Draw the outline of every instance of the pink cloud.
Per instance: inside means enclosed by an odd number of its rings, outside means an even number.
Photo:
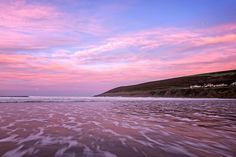
[[[217,44],[235,44],[236,40],[236,34],[227,30],[224,32],[221,31],[219,35],[219,29],[197,30],[191,30],[171,28],[168,29],[164,28],[160,28],[151,30],[144,31],[131,33],[123,35],[116,37],[109,38],[104,42],[99,44],[93,45],[89,48],[84,50],[77,51],[76,53],[79,57],[97,55],[95,54],[110,53],[108,52],[116,49],[132,47],[133,46],[139,49],[143,52],[147,52],[151,49],[157,49],[164,46],[171,46],[176,48],[174,49],[179,49],[178,52],[186,49],[195,48],[201,46],[207,47],[208,45]],[[236,26],[232,24],[230,28],[236,30]]]
[[[209,49],[215,53],[220,53],[217,49],[221,48],[221,52],[228,49],[232,47],[235,48],[236,41],[236,37],[235,33],[229,32],[226,30],[222,34],[222,30],[219,34],[219,30],[215,31],[215,29],[209,29],[204,31],[196,29],[195,30],[177,29],[169,28],[171,29],[165,29],[160,28],[156,29],[138,32],[131,33],[124,35],[116,37],[109,38],[105,41],[91,46],[84,50],[77,51],[75,53],[79,59],[87,58],[91,60],[93,57],[97,60],[102,59],[107,59],[110,57],[102,57],[105,55],[110,54],[114,51],[120,51],[120,55],[111,58],[114,62],[115,60],[119,62],[119,60],[123,61],[123,58],[127,56],[125,52],[122,53],[123,49],[135,48],[134,57],[132,57],[138,60],[141,59],[148,59],[143,57],[144,53],[148,54],[153,53],[154,50],[157,53],[161,51],[165,51],[164,55],[158,57],[177,56],[182,53],[183,54],[187,51],[189,55],[196,52],[192,52],[198,50],[197,54],[201,54],[205,52]],[[168,50],[161,50],[159,49],[167,46]],[[133,56],[128,55],[129,58]]]
[[[62,10],[55,6],[46,3],[42,3],[36,2],[29,3],[24,0],[18,1],[9,1],[1,2],[0,7],[0,53],[17,50],[34,50],[50,48],[58,46],[72,45],[76,45],[80,43],[81,34],[86,33],[93,36],[97,36],[104,35],[108,30],[101,21],[90,15],[85,12],[68,13]]]
[[[28,3],[24,0],[18,1],[11,1],[0,4],[1,26],[6,28],[10,28],[14,30],[36,31],[55,32],[61,31],[61,29],[71,29],[78,32],[84,32],[92,34],[105,33],[107,28],[105,29],[100,21],[94,17],[84,12],[79,12],[72,15],[68,13],[61,10],[55,6],[49,4],[36,2],[32,3]]]
[[[58,16],[62,15],[57,9],[51,6],[44,5],[40,4],[28,4],[24,1],[18,1],[12,2],[14,1],[8,1],[10,2],[2,3],[0,4],[0,8],[1,8],[0,12],[1,18],[1,26],[14,29],[20,29],[18,28],[24,29],[37,29],[52,30],[56,27],[60,26],[60,22],[62,25],[63,23],[57,19]],[[45,25],[41,25],[45,22],[49,22],[50,23]],[[31,21],[36,20],[33,22]]]

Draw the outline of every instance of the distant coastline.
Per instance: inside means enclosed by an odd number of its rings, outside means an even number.
[[[0,96],[1,97],[30,97],[28,96]]]
[[[95,96],[103,96],[109,96],[114,97],[118,96],[131,97],[168,97],[199,98],[236,98],[236,70],[230,70],[228,71],[224,71],[209,73],[200,74],[188,76],[181,77],[155,81],[143,83],[135,85],[117,87],[106,92]]]

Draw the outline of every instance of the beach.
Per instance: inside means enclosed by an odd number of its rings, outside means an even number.
[[[236,100],[212,99],[204,99],[144,98],[63,98],[59,100],[55,98],[45,97],[31,97],[27,98],[15,98],[13,103],[13,98],[0,98],[0,156],[7,157],[35,156],[40,157],[49,157],[53,156],[60,157],[81,157],[135,157],[182,156],[200,157],[235,156],[236,138]]]

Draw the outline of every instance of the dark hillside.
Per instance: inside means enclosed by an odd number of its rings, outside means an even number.
[[[235,84],[236,80],[236,70],[231,70],[229,71],[217,72],[188,76],[182,77],[163,80],[144,83],[135,85],[118,87],[97,96],[153,96],[160,97],[158,96],[165,97],[212,97],[227,98],[225,97],[231,98],[236,97],[236,88]]]

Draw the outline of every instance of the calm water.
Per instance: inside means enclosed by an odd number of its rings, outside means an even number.
[[[204,99],[200,100],[188,99],[153,99],[149,98],[145,99],[139,98],[55,98],[31,97],[29,98],[0,98],[0,156],[5,157],[25,157],[29,156],[40,157],[142,157],[183,157],[187,156],[196,157],[222,157],[220,156],[231,157],[236,156],[236,100],[210,100]]]

